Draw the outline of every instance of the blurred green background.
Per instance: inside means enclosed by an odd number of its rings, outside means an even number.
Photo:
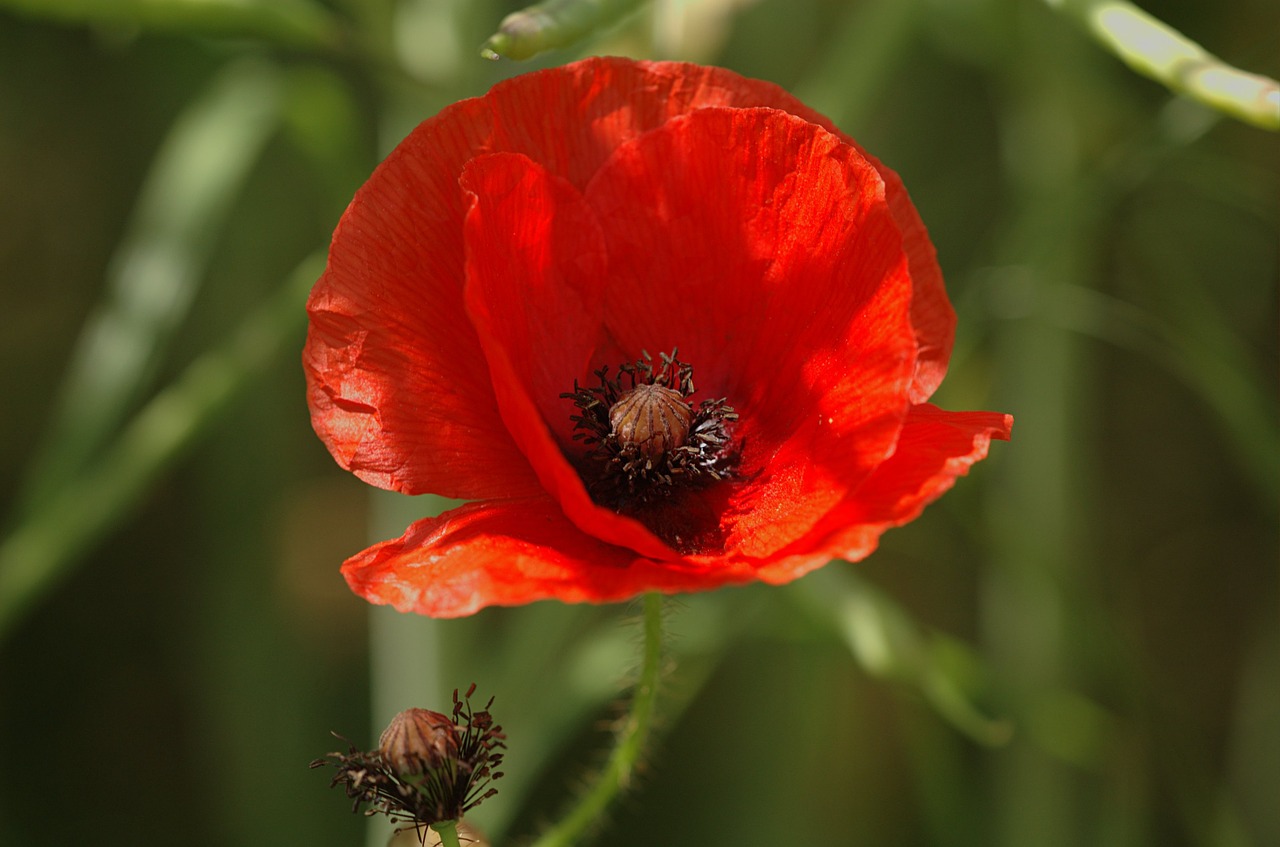
[[[601,845],[1280,845],[1279,338],[1280,136],[1216,114],[1136,75],[1092,40],[1072,16],[1033,0],[664,0],[575,46],[523,63],[482,61],[477,48],[516,4],[489,0],[150,0],[0,0],[0,547],[0,845],[336,845],[384,842],[307,761],[337,746],[330,729],[370,746],[392,712],[412,704],[443,709],[453,688],[475,682],[510,735],[506,780],[474,817],[500,844],[517,843],[561,810],[603,751],[638,649],[633,608],[538,605],[438,623],[372,609],[350,594],[336,571],[343,558],[445,504],[373,492],[335,466],[309,428],[299,357],[305,293],[343,206],[380,157],[418,121],[506,76],[597,52],[704,61],[783,84],[833,119],[902,175],[932,232],[960,319],[957,351],[939,405],[1013,412],[1014,438],[864,564],[835,564],[789,587],[727,590],[673,602],[661,728],[636,789],[613,812]],[[1237,66],[1280,75],[1280,14],[1273,0],[1158,0],[1143,7]]]

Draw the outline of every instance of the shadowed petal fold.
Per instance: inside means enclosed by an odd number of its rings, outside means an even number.
[[[468,253],[466,296],[468,312],[484,349],[502,417],[547,492],[557,499],[571,521],[607,542],[622,545],[656,558],[675,558],[675,554],[638,522],[592,503],[581,478],[561,450],[570,446],[571,404],[559,396],[588,374],[587,362],[603,332],[602,314],[607,275],[603,241],[590,209],[571,185],[520,154],[497,154],[473,160],[464,173],[463,184],[472,202],[464,230]]]

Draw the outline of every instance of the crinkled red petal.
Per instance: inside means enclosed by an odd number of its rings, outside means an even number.
[[[593,504],[580,477],[562,452],[571,444],[573,403],[559,396],[589,374],[588,362],[603,335],[602,311],[608,277],[602,237],[592,212],[572,185],[519,154],[495,154],[477,158],[465,169],[462,184],[472,200],[464,228],[467,251],[466,300],[469,314],[484,349],[502,417],[545,488],[557,500],[571,521],[600,539],[656,558],[673,558],[677,555],[636,521]]]
[[[920,351],[911,396],[912,402],[924,402],[945,376],[954,337],[955,316],[946,294],[935,251],[923,223],[898,175],[862,148],[828,119],[773,83],[742,77],[725,69],[674,62],[648,63],[604,56],[524,76],[495,87],[486,98],[492,104],[494,129],[488,149],[521,151],[581,188],[618,145],[675,117],[703,107],[768,107],[785,111],[831,131],[862,154],[883,177],[890,210],[901,231],[915,289],[910,313]]]
[[[1012,426],[1012,416],[990,412],[949,412],[926,403],[912,407],[893,455],[879,467],[869,479],[826,516],[807,536],[760,569],[759,578],[772,583],[788,582],[835,558],[856,562],[873,552],[884,530],[913,521],[929,503],[941,496],[976,462],[986,457],[992,439],[1009,440]]]
[[[669,593],[705,590],[757,580],[784,584],[837,558],[857,560],[873,552],[883,531],[909,521],[985,455],[991,439],[1008,439],[1011,425],[1009,416],[985,412],[951,413],[926,405],[912,408],[896,453],[853,495],[802,540],[771,558],[755,561],[738,556],[692,556],[679,561],[653,561],[584,533],[567,520],[559,504],[549,498],[470,504],[412,525],[401,538],[379,544],[346,561],[342,570],[352,590],[369,601],[435,617],[460,617],[491,605],[518,605],[546,598],[570,602],[612,602],[652,589]]]
[[[741,416],[734,435],[744,450],[733,500],[718,516],[725,549],[749,557],[765,557],[801,537],[891,452],[909,403],[906,396],[914,372],[915,338],[908,314],[913,289],[896,224],[885,201],[883,180],[855,150],[823,129],[776,109],[702,109],[678,118],[620,147],[587,187],[586,196],[605,236],[610,267],[604,307],[607,330],[627,358],[679,348],[682,360],[692,363],[699,397],[726,397]]]
[[[456,179],[480,140],[469,132],[468,112],[485,111],[478,101],[469,101],[426,123],[387,159],[354,198],[335,233],[326,270],[308,300],[310,327],[303,358],[314,427],[339,463],[370,483],[408,493],[430,492],[460,498],[527,496],[539,490],[537,480],[501,423],[482,352],[462,305],[463,249],[461,230],[463,203]]]
[[[834,131],[832,124],[778,87],[718,69],[677,63],[646,63],[598,57],[502,82],[485,97],[459,102],[422,124],[393,152],[354,199],[335,235],[328,268],[308,302],[312,322],[304,355],[314,427],[341,465],[374,484],[411,493],[429,491],[468,499],[531,494],[537,482],[502,427],[477,341],[466,323],[461,294],[463,197],[456,184],[466,162],[482,152],[522,152],[581,188],[621,143],[691,110],[709,106],[766,106],[782,109]],[[885,181],[890,210],[901,229],[915,289],[910,311],[920,350],[912,400],[927,398],[945,371],[954,321],[928,237],[896,174],[868,156]]]
[[[383,542],[347,560],[342,571],[354,593],[372,602],[393,605],[397,610],[444,618],[467,615],[490,605],[518,605],[551,598],[567,602],[607,602],[623,600],[652,589],[669,593],[705,590],[727,584],[748,582],[755,578],[754,568],[746,561],[660,562],[638,557],[632,550],[603,543],[569,523],[559,505],[547,497],[490,503],[473,503],[412,525],[400,539]]]

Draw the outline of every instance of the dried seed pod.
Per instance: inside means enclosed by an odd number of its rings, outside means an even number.
[[[379,750],[389,766],[402,775],[423,773],[438,768],[449,759],[456,758],[458,753],[457,730],[452,720],[444,714],[421,708],[411,708],[401,712],[395,716],[380,737]]]
[[[657,384],[640,384],[622,396],[609,411],[609,418],[613,433],[621,446],[635,445],[641,454],[651,459],[658,459],[668,452],[683,446],[687,441],[694,414],[679,391]]]

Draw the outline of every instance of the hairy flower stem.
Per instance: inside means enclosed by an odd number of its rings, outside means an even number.
[[[440,847],[461,847],[461,844],[457,829],[457,821],[450,820],[432,824],[430,828],[438,835],[440,839],[439,843]]]
[[[570,811],[535,842],[533,847],[568,847],[575,844],[603,815],[612,801],[629,786],[633,772],[650,731],[655,708],[661,663],[662,617],[662,596],[655,591],[644,595],[644,652],[640,676],[635,689],[630,711],[618,733],[615,746],[607,762],[590,788]]]

